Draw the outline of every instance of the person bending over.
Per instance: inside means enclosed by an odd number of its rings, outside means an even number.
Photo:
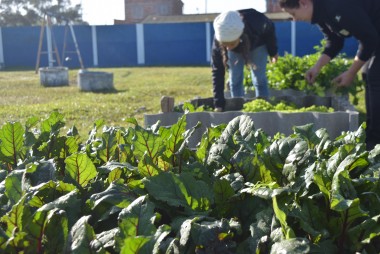
[[[211,58],[213,91],[215,111],[220,112],[224,110],[225,106],[224,88],[225,84],[225,71],[228,70],[229,76],[228,82],[231,94],[231,97],[243,97],[245,93],[243,84],[244,76],[244,66],[248,66],[251,72],[252,76],[255,76],[257,82],[254,82],[256,97],[260,97],[265,98],[269,96],[266,72],[266,66],[268,62],[268,54],[271,58],[271,62],[276,62],[278,57],[277,41],[273,22],[263,14],[253,9],[245,9],[243,10],[223,12],[215,18],[213,25],[215,33],[212,48],[212,60]]]
[[[367,117],[366,140],[367,150],[372,150],[376,144],[380,144],[380,35],[380,0],[279,0],[279,4],[282,9],[294,17],[293,19],[317,24],[324,35],[327,43],[320,57],[314,66],[306,72],[305,77],[309,83],[313,83],[322,68],[342,50],[345,38],[352,36],[358,40],[359,46],[352,65],[345,71],[336,77],[333,81],[337,87],[349,86],[359,71],[363,66],[367,69],[363,69],[366,85],[365,94]]]

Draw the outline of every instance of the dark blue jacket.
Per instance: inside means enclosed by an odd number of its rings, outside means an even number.
[[[367,61],[373,54],[378,47],[380,42],[380,0],[313,0],[313,15],[311,23],[319,26],[325,37],[327,44],[323,52],[332,58],[336,56],[342,49],[344,45],[344,38],[352,36],[359,41],[359,46],[357,54],[360,60]]]
[[[248,36],[251,43],[251,50],[263,45],[266,45],[269,55],[274,56],[278,53],[277,42],[274,23],[267,17],[263,13],[259,12],[254,9],[244,9],[239,11],[243,18],[242,19],[245,25],[243,33],[244,33]],[[222,53],[217,40],[214,38],[212,49],[211,63],[212,67],[212,76],[214,99],[215,106],[224,108],[225,102],[224,96],[225,70]],[[239,52],[240,48],[239,46],[232,51]]]

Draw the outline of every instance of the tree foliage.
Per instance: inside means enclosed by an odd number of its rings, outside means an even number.
[[[63,24],[68,21],[78,24],[84,23],[82,19],[81,8],[81,4],[72,5],[70,0],[2,0],[0,3],[0,10],[1,14],[0,19],[0,26],[27,26],[40,25],[42,21],[47,15],[53,17],[58,24]]]

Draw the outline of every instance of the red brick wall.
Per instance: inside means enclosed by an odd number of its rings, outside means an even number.
[[[164,16],[173,15],[182,15],[183,4],[181,0],[125,0],[125,23],[138,23],[145,19],[147,16],[152,15]]]

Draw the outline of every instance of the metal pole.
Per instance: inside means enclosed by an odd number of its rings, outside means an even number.
[[[205,14],[207,14],[207,0],[205,0]]]
[[[81,68],[82,69],[84,69],[83,61],[82,60],[78,45],[75,34],[73,28],[73,27],[71,24],[69,25],[70,29],[72,35],[76,50],[79,60]]]
[[[292,20],[291,23],[291,52],[293,56],[296,56],[296,21]]]
[[[51,19],[48,15],[47,19],[49,20],[47,21],[48,25],[46,27],[47,40],[48,56],[48,63],[49,67],[53,67],[54,59],[53,61],[52,44],[51,26]]]

